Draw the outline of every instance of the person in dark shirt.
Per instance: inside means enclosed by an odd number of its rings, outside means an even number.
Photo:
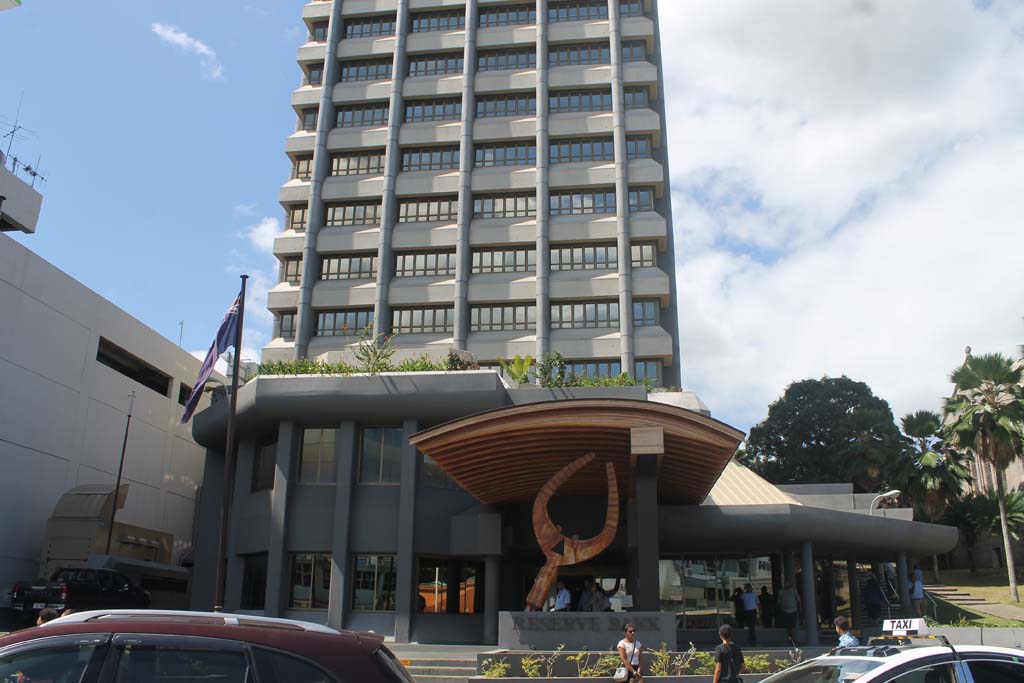
[[[713,683],[739,683],[739,677],[744,668],[744,658],[740,647],[731,640],[732,628],[728,624],[724,624],[720,627],[719,632],[722,643],[716,647],[714,654],[715,666]]]

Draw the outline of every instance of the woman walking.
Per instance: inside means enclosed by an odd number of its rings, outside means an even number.
[[[635,629],[631,623],[624,626],[624,638],[617,644],[617,649],[620,656],[621,664],[626,670],[627,675],[625,681],[630,682],[642,683],[642,646],[640,642],[636,640]]]

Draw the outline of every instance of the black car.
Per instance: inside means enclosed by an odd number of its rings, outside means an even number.
[[[50,582],[17,582],[11,590],[11,607],[33,620],[40,610],[48,607],[60,612],[66,609],[81,611],[99,609],[147,609],[150,605],[150,597],[148,593],[135,585],[123,574],[112,570],[85,568],[67,568],[56,570]]]

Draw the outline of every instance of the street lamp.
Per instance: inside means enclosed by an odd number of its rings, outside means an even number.
[[[901,495],[901,490],[890,490],[890,491],[880,494],[873,499],[869,507],[869,516],[872,516],[877,503],[883,499],[894,499]]]

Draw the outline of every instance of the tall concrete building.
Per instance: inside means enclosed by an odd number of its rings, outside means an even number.
[[[561,352],[576,374],[609,376],[625,372],[669,386],[680,386],[673,245],[657,3],[652,0],[316,0],[305,5],[302,16],[310,35],[297,54],[303,82],[291,95],[298,128],[285,142],[293,173],[279,193],[287,221],[275,244],[281,280],[268,297],[277,324],[263,360],[311,357],[344,358],[367,325],[377,334],[397,334],[398,357],[460,349],[473,353],[483,366],[494,366],[500,358]]]

